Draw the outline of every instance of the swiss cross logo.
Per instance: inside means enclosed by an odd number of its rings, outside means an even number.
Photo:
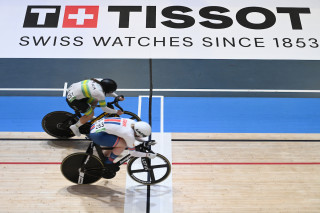
[[[98,14],[99,10],[99,6],[66,6],[64,15],[63,24],[62,28],[97,28]]]
[[[28,6],[27,9],[23,26],[25,28],[58,28],[59,19],[61,8],[61,6],[48,6],[34,5],[32,6]],[[66,6],[65,8],[64,17],[62,25],[63,28],[97,28],[99,6]]]

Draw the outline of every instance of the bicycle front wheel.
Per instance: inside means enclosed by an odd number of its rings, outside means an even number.
[[[132,158],[128,163],[127,167],[127,171],[130,177],[137,182],[146,185],[151,185],[159,183],[166,179],[170,174],[171,172],[171,164],[167,158],[160,154],[157,154],[156,158],[152,159],[146,158],[147,157],[139,158]]]
[[[125,111],[123,112],[125,113],[120,116],[116,114],[107,114],[106,117],[116,117],[127,118],[137,121],[141,121],[140,117],[136,115],[136,114],[129,111]]]
[[[61,168],[60,166],[61,171],[65,178],[74,183],[78,184],[80,172],[82,166],[85,160],[87,159],[88,155],[87,153],[76,153],[66,156],[61,164]],[[93,155],[88,159],[90,160],[86,163],[83,180],[82,184],[90,184],[95,182],[101,179],[102,175],[103,168],[103,164],[97,156]]]

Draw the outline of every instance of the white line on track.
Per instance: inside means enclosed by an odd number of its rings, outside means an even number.
[[[158,184],[150,186],[150,212],[155,213],[163,213],[161,212],[169,213],[173,213],[172,202],[172,174],[168,178],[162,182]],[[125,202],[124,213],[146,213],[147,190],[147,186],[139,184],[132,180],[127,174],[126,183],[126,189]],[[153,98],[160,98],[161,100],[160,107],[161,105],[160,114],[161,112],[160,129],[160,133],[152,133],[152,139],[156,140],[158,143],[152,148],[154,152],[159,153],[163,155],[172,163],[171,133],[163,133],[164,117],[164,108],[164,96],[153,96]],[[141,117],[142,103],[142,98],[149,98],[149,96],[139,96],[138,109],[138,116]],[[157,171],[155,171],[155,175],[157,176]]]
[[[164,96],[152,96],[152,98],[159,98],[161,99],[160,108],[160,133],[163,133],[164,131]],[[138,117],[142,118],[141,117],[141,112],[142,102],[142,98],[149,98],[149,96],[139,96],[138,101]]]
[[[288,90],[268,89],[153,89],[153,91],[158,92],[243,92],[262,93],[320,93],[320,90]],[[53,92],[58,91],[65,91],[65,88],[0,88],[0,91],[51,91]],[[117,89],[117,91],[128,92],[148,92],[151,90],[147,89]]]
[[[65,82],[63,90],[63,97],[66,97],[67,90],[68,86],[67,88],[68,84],[69,83]]]

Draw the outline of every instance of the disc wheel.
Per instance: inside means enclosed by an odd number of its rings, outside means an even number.
[[[75,154],[68,155],[62,162],[60,167],[61,171],[65,178],[72,182],[76,184],[78,184],[79,176],[82,165],[88,156],[88,154],[86,153],[73,153]],[[103,168],[103,164],[100,159],[96,156],[92,155],[87,163],[85,167],[84,175],[82,184],[90,184],[95,182],[101,179],[102,175]]]
[[[139,158],[132,158],[128,163],[127,167],[127,171],[130,177],[137,182],[146,185],[151,185],[159,183],[166,179],[170,174],[171,172],[171,164],[167,158],[160,154],[157,154],[156,158],[152,159],[146,158],[147,157]]]
[[[69,129],[69,126],[77,122],[79,118],[74,118],[74,115],[68,112],[62,111],[56,111],[46,114],[42,120],[42,127],[45,132],[50,135],[57,138],[62,139],[66,139],[74,136],[73,132]]]

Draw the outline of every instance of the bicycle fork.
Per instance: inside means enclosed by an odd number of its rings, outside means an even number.
[[[78,184],[83,184],[84,176],[84,168],[87,163],[89,160],[91,156],[92,155],[87,155],[87,156],[83,164],[82,163],[82,167],[79,169],[79,173]]]
[[[83,184],[84,178],[84,173],[85,167],[88,162],[90,158],[93,154],[93,149],[94,143],[93,145],[92,141],[86,152],[88,154],[86,158],[84,160],[82,164],[81,168],[79,168],[79,171],[78,184]]]

